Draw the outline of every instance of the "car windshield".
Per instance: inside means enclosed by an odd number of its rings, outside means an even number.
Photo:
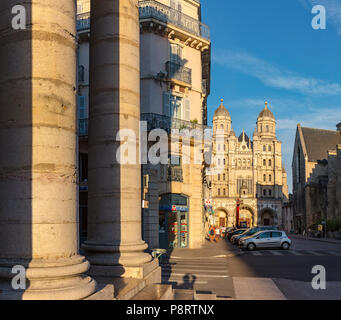
[[[251,234],[255,237],[262,233],[263,232],[265,231],[263,229],[262,231],[258,231],[253,234]]]

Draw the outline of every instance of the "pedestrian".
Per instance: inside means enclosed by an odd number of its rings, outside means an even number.
[[[220,239],[220,229],[218,226],[215,230],[215,241],[218,243]]]

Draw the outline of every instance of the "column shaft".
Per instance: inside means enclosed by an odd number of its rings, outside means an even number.
[[[89,263],[82,257],[78,255],[77,230],[76,139],[76,81],[75,0],[48,0],[40,1],[0,0],[0,143],[2,150],[0,157],[0,299],[83,299],[94,292],[96,283],[89,277],[82,275],[89,269]],[[13,265],[23,265],[26,269],[26,290],[13,290],[11,280],[14,276],[11,272]],[[26,10],[26,30],[14,30],[10,25],[14,16],[11,12],[14,5],[22,5]]]
[[[105,275],[130,277],[143,277],[143,273],[137,269],[151,261],[151,256],[143,251],[148,247],[141,237],[141,167],[138,160],[139,148],[140,90],[139,29],[138,0],[104,0],[91,2],[90,74],[89,146],[88,239],[84,245],[93,273]],[[136,163],[124,164],[117,161],[116,155],[119,147],[126,142],[117,142],[117,132],[128,129],[137,138],[132,140],[134,152],[130,156]]]

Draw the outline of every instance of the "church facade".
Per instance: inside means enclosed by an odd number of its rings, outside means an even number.
[[[212,203],[215,225],[225,227],[231,226],[242,223],[250,227],[258,225],[275,225],[279,227],[283,226],[282,213],[282,205],[288,198],[287,175],[282,162],[282,143],[276,138],[276,121],[266,102],[265,107],[260,113],[258,117],[252,141],[244,131],[238,136],[234,133],[230,112],[224,107],[223,100],[213,117],[213,136],[211,170],[208,180],[211,191]]]

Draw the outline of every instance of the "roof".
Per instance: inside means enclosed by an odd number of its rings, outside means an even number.
[[[265,107],[260,113],[258,117],[258,118],[262,118],[266,117],[270,118],[275,119],[275,118],[272,112],[270,112],[272,111],[268,109],[268,104],[269,103],[265,102]]]
[[[229,117],[230,119],[230,114],[228,110],[224,107],[223,103],[223,99],[222,98],[220,106],[218,108],[215,112],[214,117],[220,116]]]
[[[319,160],[328,159],[328,150],[335,149],[336,145],[341,143],[341,132],[321,129],[307,128],[302,127],[302,131],[307,153],[309,161],[315,161]]]
[[[250,142],[250,139],[247,134],[243,131],[238,138],[238,141],[241,142],[243,141],[243,135],[245,135],[245,140],[247,144]]]

